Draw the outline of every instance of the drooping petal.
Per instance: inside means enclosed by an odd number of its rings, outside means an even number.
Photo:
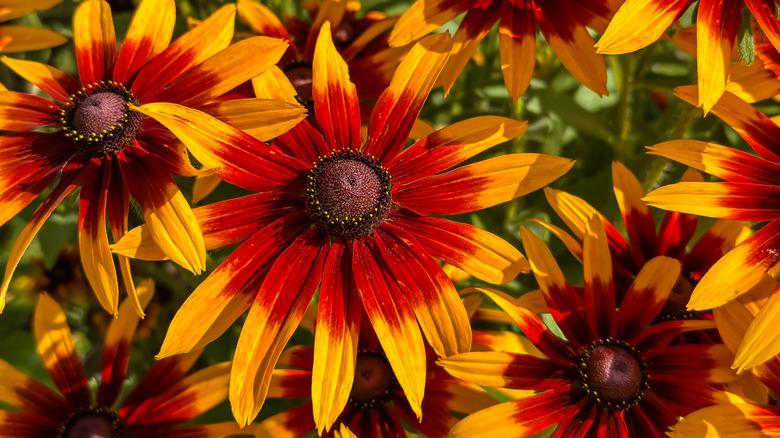
[[[201,110],[234,127],[244,131],[261,141],[268,141],[278,137],[288,131],[306,118],[306,109],[298,104],[272,99],[259,99],[250,98],[219,101],[200,108]]]
[[[387,164],[388,170],[393,177],[394,184],[402,184],[445,171],[492,147],[520,136],[527,130],[527,123],[503,117],[491,116],[481,116],[458,122],[431,133],[427,134],[410,147],[402,152]]]
[[[620,304],[620,308],[618,324],[618,333],[628,338],[632,337],[644,329],[646,325],[653,321],[665,305],[672,290],[680,275],[681,265],[679,261],[670,257],[659,256],[648,261],[637,275],[628,291]]]
[[[449,92],[466,65],[475,54],[478,46],[498,20],[502,9],[500,0],[495,0],[488,2],[479,2],[469,9],[459,26],[452,43],[451,55],[438,80],[438,84],[443,86],[445,93]]]
[[[58,122],[58,107],[48,100],[31,94],[19,93],[7,91],[5,92],[0,92],[0,130],[9,131],[29,131],[46,126],[56,125]]]
[[[510,2],[503,2],[499,27],[499,47],[502,73],[508,91],[513,100],[519,99],[528,87],[533,75],[536,59],[536,23],[534,11],[529,8],[525,3],[517,4]]]
[[[173,34],[176,18],[176,6],[174,0],[143,0],[138,6],[123,41],[113,72],[113,80],[122,83],[128,83],[148,61],[152,59],[168,47]]]
[[[300,216],[284,216],[266,227],[261,229],[238,248],[193,291],[179,309],[170,324],[160,351],[156,357],[167,357],[178,354],[190,352],[206,345],[221,335],[250,305],[258,288],[257,282],[262,280],[264,271],[294,239],[303,229]]]
[[[108,74],[115,65],[117,45],[110,5],[105,0],[90,0],[80,4],[74,13],[73,24],[74,41],[79,77],[83,85],[92,84],[107,78]]]
[[[462,1],[442,0],[417,0],[402,15],[390,35],[389,43],[393,46],[398,47],[414,42],[453,19],[456,16],[469,9],[475,0]]]
[[[317,229],[309,229],[298,237],[275,261],[256,296],[242,330],[236,347],[230,381],[230,402],[234,417],[242,427],[252,422],[265,402],[272,372],[283,349],[298,326],[320,282],[324,262],[323,237]]]
[[[725,89],[730,67],[732,51],[735,42],[741,19],[741,11],[743,2],[736,0],[700,0],[698,7],[698,13],[696,22],[697,36],[697,72],[699,91],[699,102],[702,106],[705,114],[715,105]]]
[[[242,40],[215,54],[182,74],[169,86],[155,93],[149,93],[146,98],[160,101],[173,102],[186,106],[197,107],[218,98],[241,84],[264,72],[279,61],[289,45],[285,41],[274,38],[258,36]],[[262,54],[262,56],[243,56],[248,53]]]
[[[118,397],[128,371],[130,348],[133,337],[140,320],[139,316],[135,308],[136,304],[130,299],[125,299],[119,307],[117,318],[112,321],[105,336],[101,358],[101,377],[98,392],[98,403],[102,406],[112,406]],[[141,308],[146,308],[154,294],[154,282],[149,278],[139,285],[137,292]]]
[[[3,56],[1,59],[4,64],[21,77],[38,87],[50,96],[60,102],[67,102],[70,95],[79,90],[78,82],[69,75],[51,66],[33,61],[16,59]]]
[[[370,246],[370,241],[366,239],[350,245],[353,255],[352,266],[358,291],[366,313],[384,352],[412,410],[419,419],[422,415],[421,407],[426,381],[426,356],[422,337],[412,307],[389,270],[381,261],[381,256],[375,247]]]
[[[692,0],[627,0],[616,13],[604,33],[596,44],[599,53],[608,54],[620,54],[633,52],[645,47],[659,39],[667,28],[672,25],[690,4]]]
[[[61,45],[68,41],[65,37],[51,30],[43,28],[22,26],[2,26],[0,29],[0,41],[4,41],[8,40],[8,43],[0,47],[0,52],[5,53],[18,53],[46,49]]]
[[[74,408],[85,408],[90,406],[91,397],[88,385],[87,377],[82,364],[76,353],[71,332],[68,326],[65,314],[60,306],[48,294],[42,293],[39,299],[34,311],[33,328],[37,345],[37,350],[52,379],[61,392]]]
[[[317,41],[312,66],[312,90],[314,102],[314,110],[317,122],[331,150],[346,148],[358,149],[362,143],[361,132],[361,120],[358,96],[354,83],[351,81],[347,65],[334,45],[331,34],[330,23],[326,22],[321,27]]]
[[[183,73],[200,64],[225,48],[229,45],[233,37],[236,6],[231,4],[222,7],[199,25],[174,41],[171,45],[148,62],[140,71],[132,86],[132,91],[141,102],[148,102],[148,95],[159,92],[172,83]]]
[[[153,239],[166,255],[181,266],[197,274],[205,270],[205,242],[199,225],[188,203],[166,170],[157,163],[151,162],[140,157],[133,156],[126,152],[124,155],[125,161],[120,164],[123,175],[128,182],[131,193],[143,210],[146,225]]]
[[[292,181],[308,170],[303,163],[291,157],[272,150],[266,145],[248,134],[197,110],[169,103],[153,103],[134,108],[156,120],[174,133],[202,165],[218,170],[218,174],[225,180],[248,190],[258,192],[272,190]]]
[[[780,244],[780,221],[774,221],[757,232],[751,237],[729,252],[710,268],[695,288],[687,307],[692,310],[704,310],[718,307],[747,292],[765,278],[767,272],[773,269],[780,261],[780,255],[776,250]]]
[[[527,260],[516,248],[498,236],[474,226],[433,217],[399,217],[392,220],[407,230],[412,230],[415,238],[433,257],[455,266],[487,282],[498,284],[503,284],[512,280],[521,272],[527,272],[529,268]]]
[[[483,209],[511,200],[537,190],[551,183],[569,171],[574,164],[573,160],[541,154],[509,154],[481,161],[438,175],[423,178],[400,187],[394,186],[393,199],[401,205],[419,213],[449,215],[465,213]]]
[[[422,107],[448,59],[451,46],[451,38],[445,34],[429,36],[416,44],[404,57],[397,69],[388,87],[377,100],[368,123],[368,138],[363,150],[366,154],[375,156],[381,161],[385,162],[397,155],[405,144]]]
[[[2,313],[5,303],[5,299],[13,274],[21,259],[24,253],[40,229],[59,204],[71,193],[77,188],[81,181],[82,177],[81,169],[71,167],[64,170],[59,183],[42,204],[35,211],[27,224],[16,239],[10,252],[4,274],[3,282],[0,286],[0,313]]]
[[[754,107],[728,92],[724,92],[719,100],[712,108],[712,112],[731,127],[758,153],[765,158],[776,162],[780,161],[780,127],[769,118]],[[698,105],[699,93],[696,86],[683,86],[675,89],[675,95],[692,105]]]
[[[332,243],[325,262],[318,309],[314,346],[314,355],[311,379],[311,395],[314,417],[318,433],[329,430],[346,406],[353,383],[358,344],[358,338],[362,308],[352,280],[351,255],[347,252],[345,243],[337,241]]]
[[[468,315],[452,282],[433,259],[425,255],[412,235],[397,227],[387,226],[377,231],[377,245],[387,265],[399,281],[403,283],[423,334],[438,356],[447,356],[470,351],[472,334]]]
[[[665,157],[728,181],[780,185],[780,164],[733,148],[696,140],[672,140],[648,147],[649,154]]]
[[[567,391],[563,387],[553,390],[549,390],[534,396],[500,404],[474,413],[457,423],[450,432],[449,436],[453,438],[464,438],[500,436],[530,436],[540,432],[554,424],[574,421],[572,417],[576,409]]]

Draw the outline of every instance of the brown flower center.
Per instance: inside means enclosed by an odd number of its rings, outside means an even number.
[[[314,222],[334,237],[349,239],[368,235],[384,220],[390,209],[390,177],[387,171],[374,159],[351,149],[335,152],[319,159],[308,176],[306,191],[306,202],[309,213]]]
[[[581,385],[597,403],[618,409],[624,409],[634,405],[641,400],[648,385],[645,372],[645,364],[637,350],[624,342],[609,339],[597,341],[581,353],[579,368]]]
[[[83,149],[97,155],[118,151],[132,144],[135,140],[137,134],[140,129],[143,116],[129,109],[128,103],[137,103],[131,92],[122,85],[111,81],[102,81],[95,84],[91,84],[70,96],[68,105],[60,112],[60,122],[66,137],[81,145]]]
[[[394,374],[386,358],[379,354],[368,352],[361,352],[357,357],[354,380],[350,395],[350,402],[359,407],[364,408],[369,408],[389,400],[390,393],[395,383]]]
[[[114,412],[104,408],[92,408],[76,414],[70,417],[61,428],[60,438],[123,438],[125,435],[124,430],[124,426],[120,419]]]

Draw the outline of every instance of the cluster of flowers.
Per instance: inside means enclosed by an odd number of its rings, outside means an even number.
[[[613,186],[627,236],[580,197],[545,187],[572,169],[572,159],[523,152],[475,160],[482,152],[524,134],[526,123],[498,116],[475,117],[435,130],[417,119],[433,87],[449,89],[497,21],[502,71],[511,98],[520,99],[533,76],[537,27],[571,74],[598,94],[607,94],[604,54],[627,53],[651,44],[689,7],[693,0],[418,0],[398,18],[359,10],[352,1],[324,0],[310,9],[311,19],[281,20],[255,0],[226,5],[172,42],[176,15],[174,0],[142,0],[119,49],[110,6],[105,0],[85,0],[75,11],[73,30],[78,80],[49,65],[3,56],[2,63],[48,96],[0,90],[0,225],[46,193],[12,247],[0,290],[0,312],[17,265],[39,230],[66,197],[78,190],[78,248],[86,279],[102,307],[114,316],[105,338],[97,394],[94,398],[61,307],[49,295],[41,294],[32,321],[38,349],[57,391],[0,362],[0,437],[206,437],[245,433],[258,435],[405,436],[405,427],[429,436],[528,436],[548,430],[558,437],[753,436],[780,434],[780,409],[772,401],[780,392],[780,337],[773,325],[780,310],[780,293],[772,276],[780,265],[780,127],[734,91],[732,54],[745,5],[763,71],[772,73],[762,89],[777,93],[780,29],[773,0],[699,0],[697,18],[698,85],[679,88],[676,96],[728,123],[758,155],[697,140],[671,140],[651,147],[649,152],[691,166],[681,182],[645,194],[637,178],[621,163],[613,163]],[[196,274],[205,271],[207,250],[236,246],[187,298],[171,321],[154,366],[127,396],[119,397],[126,379],[131,341],[155,290],[152,282],[134,283],[130,259],[169,260]],[[481,210],[542,189],[550,205],[571,231],[538,221],[583,264],[583,280],[568,281],[545,243],[527,227],[520,230],[524,253],[488,230],[444,217]],[[48,30],[0,26],[0,52],[26,51],[62,44],[65,39]],[[218,338],[248,310],[232,361],[188,373],[205,346]],[[488,284],[503,284],[531,272],[540,288],[517,298],[490,287],[455,290],[451,266]],[[195,198],[203,199],[223,180],[251,194],[192,208],[172,177],[196,177]],[[58,4],[57,0],[0,1],[0,19],[7,20]],[[236,422],[192,426],[188,422],[228,398]],[[259,423],[254,421],[269,396],[305,402]],[[313,306],[314,346],[285,348]],[[477,321],[509,323],[518,331],[471,330]],[[143,211],[144,224],[130,230],[128,216],[132,201]],[[722,218],[696,239],[697,216]],[[465,12],[456,34],[431,33]],[[233,38],[235,15],[257,35]],[[496,388],[513,400],[499,404],[485,388]],[[658,227],[650,207],[669,210]],[[754,234],[746,221],[770,223]],[[724,181],[707,183],[697,169]],[[604,33],[596,44],[590,30]],[[492,301],[501,312],[480,306]]]

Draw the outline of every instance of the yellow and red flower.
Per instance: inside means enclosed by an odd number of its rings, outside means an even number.
[[[51,48],[66,43],[67,39],[57,33],[47,29],[31,27],[10,25],[12,26],[0,26],[0,53],[14,53]],[[49,9],[59,4],[63,0],[7,0],[0,3],[0,22],[16,19],[35,12]]]
[[[432,36],[415,45],[401,62],[388,88],[380,96],[369,119],[366,139],[362,140],[359,102],[346,65],[332,42],[330,25],[322,25],[313,60],[313,94],[317,127],[305,120],[268,147],[249,135],[204,115],[197,124],[199,136],[193,138],[175,116],[185,109],[173,104],[152,104],[140,108],[188,142],[211,141],[215,148],[237,143],[256,153],[250,162],[230,150],[224,156],[244,169],[232,168],[218,172],[225,181],[257,193],[196,209],[209,249],[242,243],[187,299],[171,323],[159,356],[164,357],[193,350],[214,340],[249,308],[234,357],[231,384],[231,408],[240,425],[246,425],[257,415],[266,397],[272,369],[319,286],[312,393],[326,409],[314,413],[318,428],[328,428],[348,401],[348,392],[336,389],[351,387],[357,351],[360,311],[363,307],[413,411],[419,416],[425,384],[426,368],[423,334],[439,356],[469,350],[471,331],[466,313],[453,285],[435,259],[451,264],[491,283],[506,283],[528,267],[523,255],[502,238],[477,227],[439,217],[484,209],[541,188],[565,174],[573,165],[573,160],[537,154],[508,154],[453,168],[477,154],[523,133],[527,124],[500,117],[478,117],[438,130],[404,149],[412,126],[449,56],[451,40],[447,35]],[[148,228],[131,230],[113,249],[121,254],[154,259],[162,255],[148,236]]]
[[[670,436],[674,438],[688,438],[720,436],[725,437],[770,437],[780,435],[780,408],[772,400],[780,394],[780,358],[775,358],[750,370],[750,374],[756,377],[766,387],[760,389],[751,397],[728,393],[718,404],[701,409],[686,416],[676,425],[671,428]],[[735,353],[742,349],[744,345],[741,341],[750,330],[754,318],[760,308],[757,302],[742,303],[736,300],[714,310],[716,324],[726,345]]]
[[[0,91],[0,130],[11,132],[0,136],[1,152],[0,225],[16,215],[58,179],[51,192],[35,212],[12,248],[0,293],[0,312],[13,273],[28,245],[55,208],[80,186],[79,225],[79,250],[86,275],[102,306],[111,313],[117,313],[119,289],[115,265],[109,247],[106,219],[116,240],[126,232],[131,196],[141,206],[152,237],[167,255],[192,272],[201,272],[205,266],[205,247],[202,233],[189,205],[170,175],[194,175],[199,173],[190,165],[186,150],[166,129],[136,111],[136,106],[158,101],[174,102],[208,111],[240,126],[246,121],[259,128],[282,132],[304,117],[304,109],[284,102],[270,102],[278,111],[268,111],[268,102],[257,108],[255,98],[221,102],[214,99],[272,66],[288,48],[286,42],[262,36],[247,39],[228,48],[233,34],[235,6],[225,6],[197,28],[170,43],[176,16],[174,0],[144,0],[138,8],[118,54],[110,6],[103,0],[88,0],[79,5],[74,16],[74,38],[80,83],[66,73],[44,64],[4,57],[3,63],[49,95],[52,100],[29,94]],[[214,163],[217,152],[198,144],[190,144],[190,150],[202,164]],[[135,297],[128,258],[118,258],[126,292]],[[263,52],[266,56],[243,59],[244,51]],[[277,123],[265,126],[263,121],[276,117]]]
[[[685,318],[693,316],[685,308],[693,288],[707,271],[724,255],[751,234],[749,223],[723,220],[712,225],[689,250],[688,246],[697,231],[698,220],[696,216],[668,211],[658,227],[651,210],[642,198],[646,195],[640,183],[631,171],[620,162],[613,162],[612,167],[613,188],[626,232],[627,238],[606,218],[584,200],[568,193],[547,188],[545,194],[550,205],[573,233],[574,237],[554,225],[537,222],[562,240],[572,254],[581,261],[583,256],[582,242],[584,238],[588,219],[595,214],[600,218],[605,229],[612,257],[612,264],[616,283],[625,291],[647,262],[655,256],[666,256],[679,260],[682,264],[681,277],[660,316],[664,318]],[[701,175],[692,169],[683,176],[683,181],[702,181]]]
[[[352,386],[349,390],[348,402],[335,421],[334,426],[345,425],[359,437],[407,437],[404,424],[427,437],[446,437],[448,432],[457,419],[453,413],[468,413],[494,404],[495,400],[480,387],[453,378],[435,363],[435,354],[430,348],[426,348],[427,374],[427,384],[422,405],[422,420],[418,419],[399,385],[391,367],[370,327],[361,330]],[[274,370],[268,397],[287,399],[305,399],[309,401],[267,419],[257,425],[256,433],[262,436],[302,436],[317,430],[313,415],[312,376],[314,361],[314,350],[307,346],[297,346],[289,349],[280,361],[287,368]]]
[[[452,55],[439,81],[448,91],[476,51],[477,47],[493,26],[498,22],[501,65],[505,83],[511,97],[516,101],[527,88],[533,75],[536,57],[536,30],[538,26],[562,63],[577,80],[600,95],[608,94],[606,83],[607,75],[603,56],[596,53],[594,42],[587,29],[609,18],[616,5],[614,0],[592,0],[576,1],[554,0],[417,0],[401,17],[391,33],[390,44],[396,46],[408,44],[428,34],[459,15],[466,13],[454,38]]]
[[[201,438],[223,436],[239,432],[234,423],[221,423],[197,426],[183,425],[228,398],[229,362],[222,363],[188,374],[200,353],[196,352],[157,362],[118,406],[117,400],[127,376],[130,348],[134,333],[140,319],[128,298],[120,306],[120,318],[112,321],[102,349],[100,381],[95,399],[89,387],[88,376],[75,350],[74,343],[64,312],[50,296],[42,294],[35,309],[33,326],[38,352],[56,387],[56,391],[28,376],[0,359],[0,401],[12,406],[15,410],[0,410],[0,436],[23,438],[122,437],[127,436]],[[147,305],[154,292],[154,284],[150,281],[138,285],[138,293],[143,307]]]
[[[468,416],[452,429],[451,437],[530,436],[557,424],[554,437],[606,436],[610,437],[659,436],[681,416],[715,402],[716,388],[712,385],[736,378],[728,368],[729,352],[722,344],[688,344],[674,340],[684,333],[714,327],[713,321],[671,321],[654,323],[680,274],[681,266],[677,260],[662,256],[649,259],[627,291],[616,295],[607,236],[600,218],[594,215],[588,222],[583,243],[584,286],[577,289],[566,280],[551,253],[541,240],[526,229],[521,230],[523,243],[548,309],[566,339],[556,337],[537,314],[517,304],[517,300],[499,291],[481,290],[503,308],[545,357],[504,352],[471,352],[439,360],[439,364],[453,376],[484,386],[540,391],[534,395],[494,406]]]
[[[704,216],[747,221],[768,222],[768,224],[730,251],[710,268],[695,288],[688,306],[689,310],[704,310],[718,307],[746,293],[761,283],[772,282],[766,274],[774,275],[780,267],[780,201],[777,194],[780,181],[777,175],[780,168],[780,127],[759,111],[727,91],[711,111],[733,128],[759,156],[728,147],[697,140],[673,140],[649,147],[650,153],[674,160],[725,180],[721,182],[684,182],[662,187],[648,194],[644,199],[648,204],[665,209]],[[780,306],[780,300],[771,300],[762,310],[756,320],[756,326],[764,329],[751,331],[745,341],[753,342],[761,338],[774,339],[775,330],[765,324],[773,319]],[[762,354],[749,360],[737,358],[736,366],[749,368],[780,353],[780,343],[772,342],[772,349],[760,349]],[[697,87],[679,87],[675,94],[694,106],[697,101]]]
[[[705,112],[709,112],[723,93],[730,73],[732,55],[743,14],[743,6],[746,6],[770,42],[776,49],[780,51],[780,23],[775,14],[775,2],[764,0],[699,0],[696,20],[698,84],[701,90],[697,103],[703,106]],[[636,51],[658,40],[664,33],[685,11],[692,4],[694,0],[626,0],[617,12],[597,44],[598,52],[605,54],[621,54]]]

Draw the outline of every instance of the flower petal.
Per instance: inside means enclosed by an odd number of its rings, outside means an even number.
[[[166,49],[170,43],[173,34],[176,18],[176,6],[174,0],[142,0],[136,9],[122,44],[113,72],[113,80],[122,83],[128,83],[141,69],[145,64]]]
[[[627,338],[631,338],[637,334],[656,318],[665,305],[670,294],[679,277],[681,270],[681,264],[677,259],[661,256],[650,259],[638,274],[620,304],[618,327],[618,332]]]
[[[747,292],[754,286],[764,279],[768,271],[772,270],[780,261],[780,256],[776,249],[780,243],[780,221],[776,221],[769,224],[729,252],[710,268],[695,288],[688,305],[689,310],[704,310],[718,307]]]
[[[3,56],[1,59],[4,64],[21,77],[38,87],[50,96],[60,102],[67,102],[70,95],[79,90],[78,82],[69,75],[55,68],[48,65],[32,61],[16,59]]]
[[[645,194],[640,183],[633,173],[624,165],[618,162],[612,162],[612,170],[613,186],[619,209],[634,251],[638,251],[648,258],[653,256],[656,252],[656,225],[649,208],[641,199]]]
[[[776,50],[780,51],[780,22],[777,18],[773,2],[766,0],[745,0],[745,4],[759,25],[764,34],[769,40]]]
[[[416,0],[404,13],[398,21],[390,36],[389,44],[396,47],[403,46],[418,40],[429,33],[445,24],[469,8],[475,1],[462,1],[454,2],[447,0]]]
[[[392,219],[406,230],[413,230],[414,237],[433,257],[455,266],[478,278],[491,283],[502,284],[509,282],[521,272],[527,272],[529,267],[525,257],[513,246],[498,236],[474,226],[433,217],[401,217]]]
[[[697,36],[697,71],[699,92],[699,102],[702,106],[705,114],[715,105],[725,89],[730,67],[732,51],[741,19],[742,2],[731,0],[700,0],[696,22]]]
[[[272,66],[266,71],[252,79],[253,90],[256,97],[264,99],[273,99],[282,101],[293,104],[299,104],[296,98],[297,92],[283,71],[278,66]]]
[[[51,412],[61,412],[66,411],[70,408],[69,403],[62,395],[35,379],[18,370],[6,361],[0,359],[0,400],[16,408],[20,408],[24,411]],[[0,426],[5,423],[0,418]]]
[[[91,399],[86,373],[75,349],[72,336],[65,314],[60,306],[48,294],[42,293],[35,308],[33,323],[33,329],[37,344],[37,350],[53,381],[73,407],[78,408],[90,407]]]
[[[400,290],[396,279],[392,278],[389,270],[384,264],[380,265],[381,256],[375,247],[371,247],[368,239],[354,243],[351,248],[353,254],[352,267],[356,283],[364,308],[372,326],[375,331],[384,352],[412,410],[419,419],[422,415],[421,405],[423,400],[426,377],[426,356],[422,336],[410,304]]]
[[[596,44],[599,53],[606,54],[622,54],[636,51],[649,45],[659,39],[667,28],[673,24],[682,13],[690,4],[692,0],[627,0],[616,13],[601,38]]]
[[[780,287],[776,287],[769,299],[762,305],[761,309],[749,327],[735,355],[734,365],[738,372],[755,367],[777,356],[780,352],[780,334],[776,329],[777,318],[780,313]]]
[[[291,37],[282,23],[271,10],[257,1],[253,0],[238,0],[237,5],[238,18],[244,23],[255,33],[261,35],[265,35],[291,41]]]
[[[719,437],[750,438],[760,436],[770,436],[780,433],[776,418],[780,412],[775,408],[758,406],[754,404],[736,402],[738,403],[720,404],[707,407],[696,411],[683,418],[676,425],[672,426],[668,435],[673,438],[708,437]]]
[[[115,64],[117,46],[112,14],[109,4],[103,0],[91,0],[81,3],[74,12],[73,24],[74,42],[80,81],[86,86],[108,78],[108,74]]]
[[[242,330],[236,347],[230,381],[230,399],[233,415],[242,428],[252,422],[265,402],[272,372],[284,347],[298,326],[320,282],[324,262],[323,237],[317,229],[309,229],[298,237],[294,243],[277,257],[256,296]]]
[[[404,57],[397,69],[388,87],[377,100],[368,123],[368,138],[364,148],[366,154],[375,156],[382,162],[388,161],[398,154],[405,144],[422,107],[448,59],[451,46],[451,38],[445,34],[429,36],[416,44]]]
[[[37,128],[54,125],[58,124],[58,114],[59,109],[49,100],[30,94],[10,92],[0,92],[0,130],[9,131],[31,131]]]
[[[229,46],[233,36],[236,6],[231,4],[222,7],[199,25],[181,36],[163,51],[148,62],[140,71],[132,86],[132,91],[141,102],[148,102],[149,96],[164,89],[176,80],[183,74]]]
[[[0,52],[5,53],[18,53],[46,49],[61,45],[67,42],[67,38],[53,31],[44,28],[20,26],[2,26],[0,29],[0,40],[10,39],[9,43],[1,48]]]
[[[326,22],[321,27],[317,41],[312,66],[314,110],[317,122],[331,150],[342,148],[349,148],[358,149],[362,143],[361,132],[361,118],[357,92],[355,86],[351,81],[347,65],[334,45],[331,34],[330,23]]]
[[[420,179],[400,187],[394,187],[393,199],[401,205],[418,213],[449,215],[465,213],[483,209],[511,200],[537,190],[551,183],[569,171],[574,164],[573,160],[541,154],[510,154],[488,159],[441,174]]]
[[[393,178],[395,184],[404,184],[420,178],[433,175],[447,170],[467,160],[492,147],[522,135],[527,130],[527,122],[519,121],[503,117],[491,116],[481,116],[458,122],[428,134],[387,163],[387,167]]]
[[[311,379],[311,397],[315,422],[319,434],[330,429],[345,408],[349,398],[355,373],[355,364],[357,353],[362,306],[352,281],[351,257],[346,251],[345,243],[338,241],[332,243],[325,262],[318,309],[314,346],[314,355]]]
[[[201,107],[201,110],[234,127],[246,132],[261,141],[269,141],[287,132],[306,118],[306,109],[298,104],[272,99],[265,99],[249,98],[220,101]]]
[[[527,89],[533,76],[536,59],[536,21],[534,12],[509,2],[503,2],[499,25],[499,47],[502,73],[508,91],[513,100],[517,101]]]
[[[529,355],[504,352],[469,352],[438,360],[437,364],[444,368],[447,372],[458,379],[473,383],[482,386],[497,388],[541,390],[548,389],[552,386],[557,386],[568,381],[567,370],[559,364],[546,359]]]
[[[780,212],[780,190],[777,186],[751,183],[731,182],[682,182],[658,188],[642,199],[650,205],[658,208],[703,216],[748,221],[767,221],[776,218]]]

